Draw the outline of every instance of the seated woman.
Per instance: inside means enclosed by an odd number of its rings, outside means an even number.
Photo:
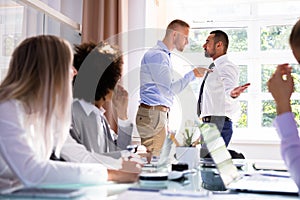
[[[117,46],[114,46],[104,42],[102,42],[97,45],[94,43],[84,43],[80,45],[75,45],[75,51],[73,64],[79,73],[74,78],[74,95],[80,99],[74,99],[72,110],[72,126],[71,135],[77,142],[84,145],[89,151],[102,154],[110,155],[119,157],[115,153],[120,153],[120,150],[126,150],[126,147],[131,144],[133,125],[128,119],[127,113],[128,99],[128,93],[121,85],[117,84],[122,75],[123,63],[123,58],[122,53]],[[104,114],[105,112],[103,106],[105,103],[113,101],[113,107],[115,110],[117,115],[118,129],[117,134],[112,130]],[[93,98],[88,100],[86,96],[82,96],[87,90],[93,92]],[[96,81],[90,81],[94,77]],[[90,83],[95,83],[94,85],[90,85]],[[86,72],[88,75],[84,76]]]
[[[139,172],[122,174],[122,171],[108,170],[100,164],[94,163],[83,164],[54,161],[49,160],[52,150],[58,156],[62,147],[68,135],[71,121],[72,85],[71,85],[74,73],[72,65],[73,56],[71,47],[69,43],[55,36],[42,35],[26,39],[14,50],[7,75],[0,86],[0,172],[1,189],[5,189],[9,188],[16,183],[20,183],[27,187],[31,187],[48,184],[95,184],[111,180],[122,182],[129,182],[137,180]]]

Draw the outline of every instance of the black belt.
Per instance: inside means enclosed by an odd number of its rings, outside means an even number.
[[[206,117],[202,117],[202,121],[205,122],[211,122],[212,119],[221,120],[225,119],[223,120],[227,121],[231,121],[231,119],[225,116],[204,116]]]

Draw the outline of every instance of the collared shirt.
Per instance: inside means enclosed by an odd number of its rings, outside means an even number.
[[[147,51],[144,56],[141,62],[140,81],[140,99],[141,97],[140,103],[142,103],[153,106],[156,105],[163,105],[168,107],[172,107],[174,96],[183,90],[187,86],[189,82],[195,79],[194,71],[191,71],[184,75],[184,77],[174,81],[173,73],[173,69],[170,56],[171,56],[171,53],[166,46],[162,41],[158,41],[156,46]]]
[[[231,91],[238,86],[239,72],[238,67],[230,61],[228,59],[227,55],[224,55],[214,60],[215,67],[213,68],[213,72],[209,73],[204,86],[203,97],[203,101],[201,111],[201,117],[210,116],[226,116],[232,119],[236,119],[239,113],[238,113],[240,109],[238,99],[233,99],[230,95]]]
[[[93,112],[96,116],[97,120],[96,119],[98,133],[97,136],[97,142],[98,148],[102,148],[98,150],[100,151],[99,152],[103,153],[105,152],[109,152],[105,149],[107,148],[106,143],[105,131],[103,125],[105,124],[103,124],[101,119],[104,117],[105,110],[102,108],[99,109],[94,105],[85,101],[81,100],[76,100],[79,102],[83,109],[87,117],[88,116]],[[115,134],[116,135],[112,129],[111,131],[111,136],[113,139]]]
[[[45,141],[39,141],[40,137],[38,137],[39,132],[32,132],[33,130],[37,130],[40,125],[37,118],[31,123],[26,125],[24,122],[29,116],[26,114],[22,105],[19,101],[15,100],[0,102],[0,136],[0,177],[1,185],[0,190],[11,188],[13,183],[20,182],[26,186],[36,186],[44,184],[93,184],[107,181],[107,169],[99,164],[85,163],[87,164],[63,163],[49,160],[49,156],[42,154],[38,144],[41,143],[42,147]],[[47,149],[51,152],[53,149]],[[54,131],[56,129],[52,127]]]
[[[76,127],[81,130],[84,129],[81,125],[85,126],[89,126],[93,127],[91,123],[97,123],[97,128],[92,132],[81,132],[81,131],[77,134],[85,134],[80,136],[85,139],[83,142],[85,146],[90,146],[92,152],[101,153],[109,152],[107,141],[106,134],[108,131],[104,129],[105,125],[103,121],[103,120],[107,120],[106,119],[104,115],[105,111],[103,108],[98,108],[94,105],[83,100],[81,100],[75,99],[74,102],[78,102],[82,108],[84,112],[85,116],[84,118],[85,118],[89,124],[85,123],[86,124],[76,123],[78,120],[81,121],[79,118],[82,113],[78,113],[80,109],[76,109],[76,113],[73,113],[73,122]],[[118,119],[118,126],[120,126],[120,128],[130,126],[131,124],[129,120],[124,120]],[[115,131],[110,128],[109,123],[108,125],[109,131],[113,140],[117,140],[118,136],[115,132]],[[93,113],[96,119],[95,121],[91,119],[95,119],[92,116],[89,121],[88,118]],[[97,141],[94,141],[92,138],[97,138]],[[96,134],[96,136],[94,137],[91,135]]]
[[[282,157],[285,162],[292,177],[296,183],[300,191],[300,175],[299,171],[300,167],[300,141],[297,128],[295,119],[294,118],[294,114],[291,112],[287,112],[277,116],[274,121],[274,125],[281,140],[281,153]]]

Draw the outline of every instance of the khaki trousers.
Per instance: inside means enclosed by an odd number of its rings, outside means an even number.
[[[165,140],[167,134],[168,116],[168,112],[161,111],[159,110],[149,109],[139,106],[136,117],[136,123],[137,129],[141,138],[141,144],[145,146],[149,152],[150,150],[154,156],[159,156]]]

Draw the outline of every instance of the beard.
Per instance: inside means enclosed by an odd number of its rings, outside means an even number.
[[[214,57],[216,54],[216,49],[214,48],[210,50],[212,51],[208,52],[207,49],[203,49],[206,51],[204,53],[205,57],[210,58]]]
[[[206,58],[210,58],[212,56],[206,51],[208,50],[205,50],[204,54]]]

